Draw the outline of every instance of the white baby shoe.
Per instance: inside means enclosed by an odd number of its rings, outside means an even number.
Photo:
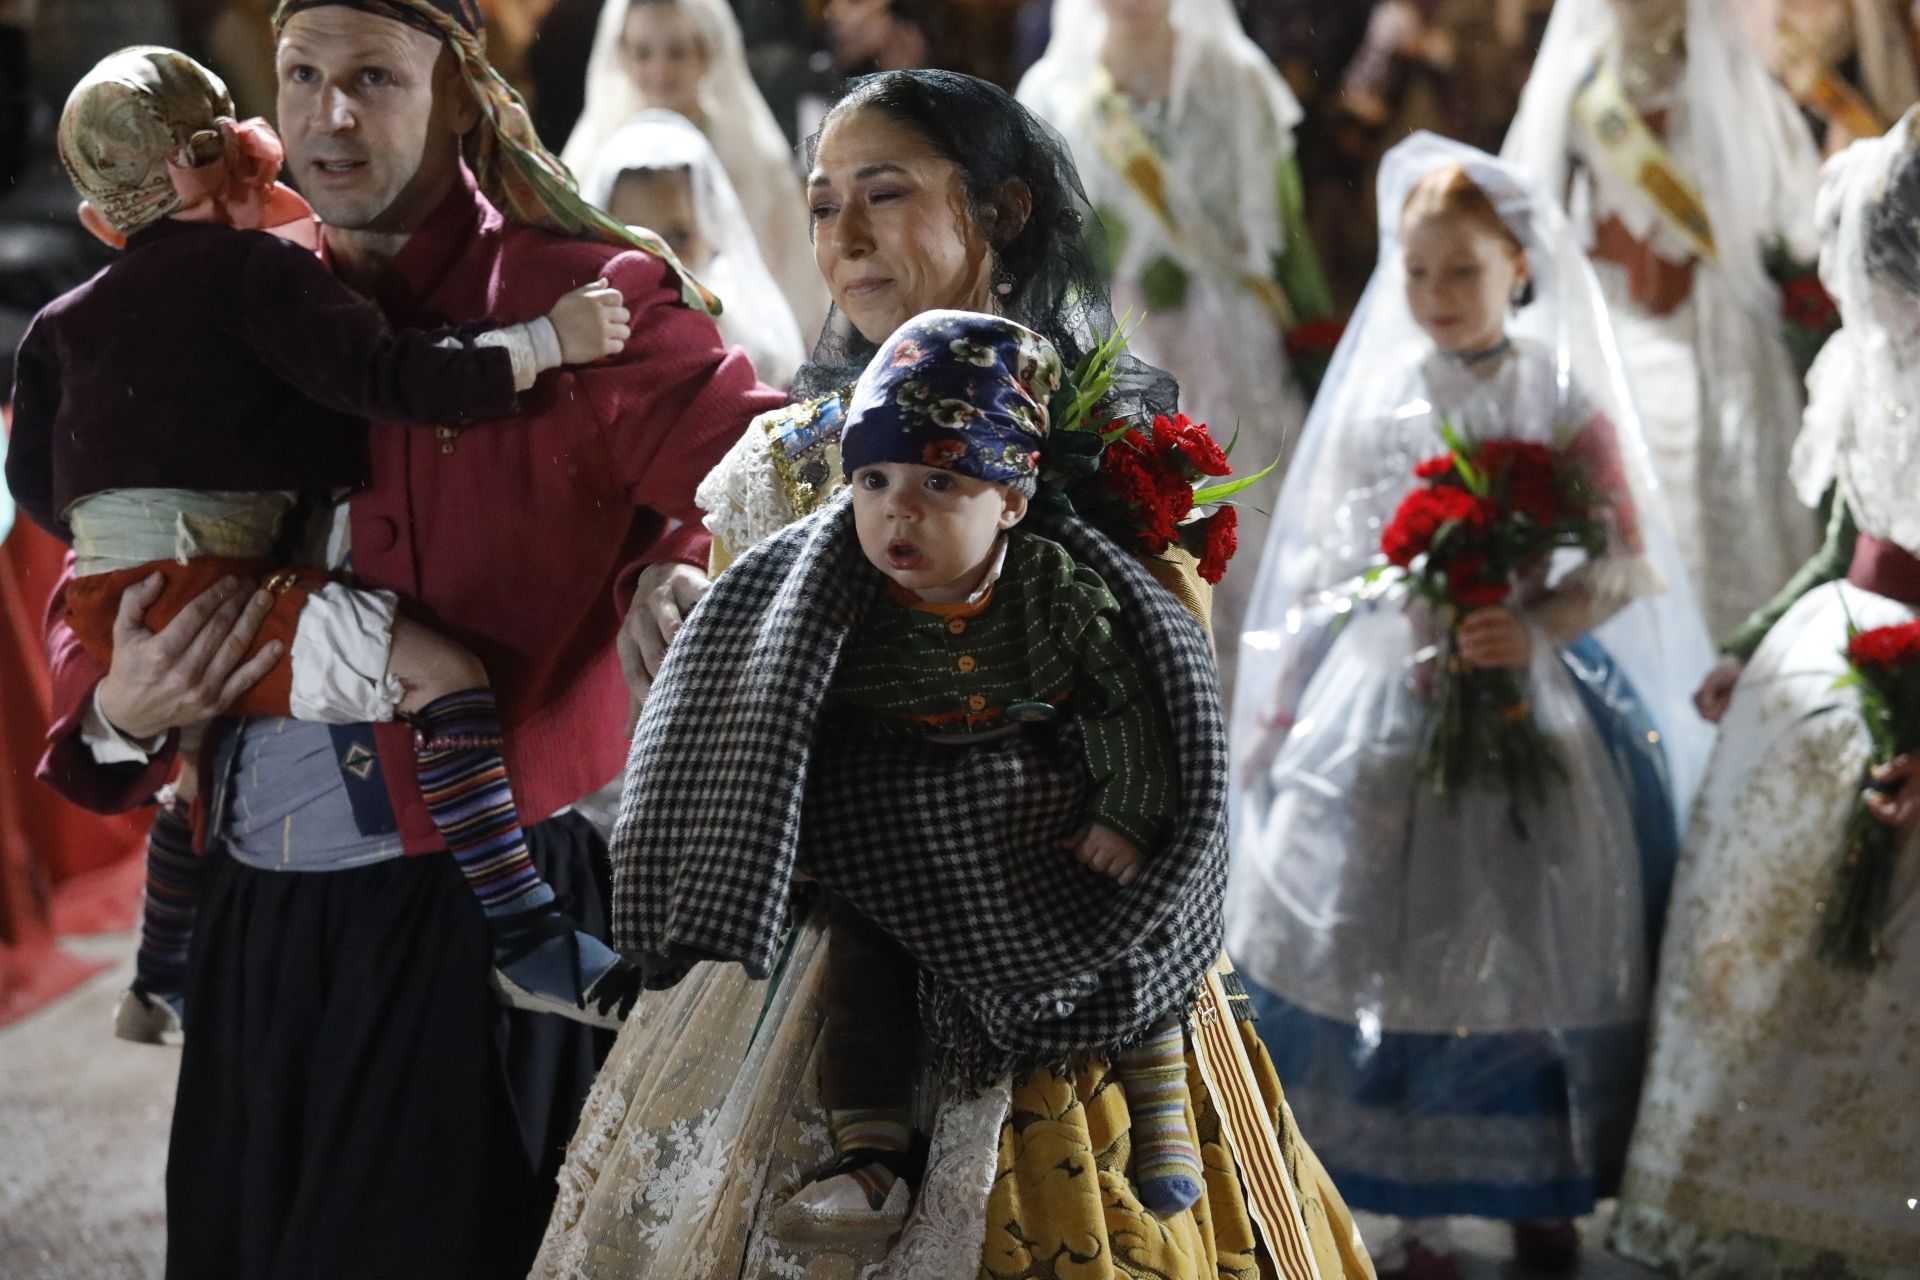
[[[777,1212],[773,1226],[778,1237],[791,1244],[826,1244],[883,1239],[898,1233],[904,1226],[912,1203],[912,1191],[906,1179],[896,1176],[879,1207],[875,1208],[864,1184],[852,1171],[832,1171],[797,1190]]]
[[[184,1026],[181,1008],[176,1005],[177,999],[128,989],[122,993],[114,1013],[114,1033],[117,1038],[133,1042],[178,1047],[184,1043]]]

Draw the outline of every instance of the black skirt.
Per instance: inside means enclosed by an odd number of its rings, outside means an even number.
[[[169,1280],[524,1280],[552,1206],[555,1173],[611,1037],[556,1017],[505,1011],[488,990],[489,948],[481,910],[450,857],[434,855],[327,873],[268,873],[220,858],[197,922],[188,1015],[167,1175]],[[535,861],[583,927],[605,936],[606,846],[586,821],[570,813],[527,830]]]

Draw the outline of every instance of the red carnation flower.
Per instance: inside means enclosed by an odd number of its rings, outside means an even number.
[[[1176,472],[1162,469],[1155,476],[1157,495],[1160,504],[1174,523],[1184,520],[1192,512],[1194,504],[1192,485]]]
[[[1469,609],[1495,605],[1505,600],[1511,591],[1510,584],[1503,579],[1490,579],[1487,575],[1487,559],[1480,552],[1469,552],[1449,561],[1444,567],[1449,597],[1460,607]]]
[[[1474,530],[1485,528],[1493,514],[1489,505],[1462,490],[1449,487],[1416,489],[1404,499],[1382,538],[1382,549],[1392,563],[1403,568],[1429,549],[1435,536],[1444,525],[1457,521]]]
[[[1455,472],[1455,458],[1450,454],[1445,454],[1426,459],[1416,464],[1415,475],[1422,480],[1432,480],[1450,476]]]
[[[1543,529],[1552,527],[1559,518],[1559,504],[1552,476],[1522,473],[1509,481],[1508,494],[1509,506],[1516,512],[1528,518],[1535,526]]]
[[[1147,554],[1156,555],[1164,551],[1174,538],[1176,520],[1170,513],[1168,501],[1162,497],[1158,480],[1151,467],[1145,439],[1137,432],[1131,432],[1112,444],[1102,453],[1099,470],[1101,479],[1111,498],[1136,521],[1145,523],[1134,531],[1137,542]],[[1191,490],[1186,497],[1190,508]]]
[[[1345,327],[1345,321],[1335,316],[1323,319],[1304,322],[1287,331],[1284,338],[1285,349],[1288,357],[1296,359],[1309,354],[1331,354],[1337,346]]]
[[[1153,424],[1153,448],[1163,461],[1172,463],[1168,455],[1175,453],[1201,475],[1218,477],[1231,474],[1231,467],[1226,455],[1211,435],[1207,425],[1194,423],[1185,414],[1176,414],[1171,417],[1156,417]]]
[[[1229,561],[1238,550],[1237,511],[1233,506],[1221,506],[1206,522],[1206,537],[1205,550],[1197,569],[1199,576],[1210,584],[1217,584],[1223,577]]]
[[[1511,473],[1516,470],[1551,473],[1557,461],[1557,453],[1553,448],[1536,442],[1508,439],[1497,439],[1484,442],[1478,450],[1476,460],[1488,471],[1497,474],[1504,472]]]
[[[1862,631],[1849,640],[1847,657],[1855,666],[1889,667],[1920,659],[1920,621]]]
[[[1783,318],[1797,327],[1816,331],[1830,328],[1838,323],[1838,315],[1834,302],[1822,285],[1817,276],[1809,274],[1786,281],[1781,287],[1781,309]]]

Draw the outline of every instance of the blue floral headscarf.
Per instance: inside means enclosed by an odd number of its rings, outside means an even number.
[[[1048,404],[1064,376],[1060,358],[1046,338],[1012,321],[990,315],[958,311],[932,311],[906,322],[883,344],[854,387],[840,446],[844,474],[849,478],[861,467],[887,462],[927,465],[1033,493],[1048,429]]]

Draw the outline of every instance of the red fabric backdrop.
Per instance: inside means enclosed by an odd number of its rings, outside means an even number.
[[[55,934],[129,930],[137,921],[145,833],[151,817],[144,812],[102,818],[66,803],[33,777],[50,717],[50,685],[41,637],[45,604],[63,564],[64,547],[21,516],[0,546],[0,1026],[63,993],[101,966],[59,950]]]

